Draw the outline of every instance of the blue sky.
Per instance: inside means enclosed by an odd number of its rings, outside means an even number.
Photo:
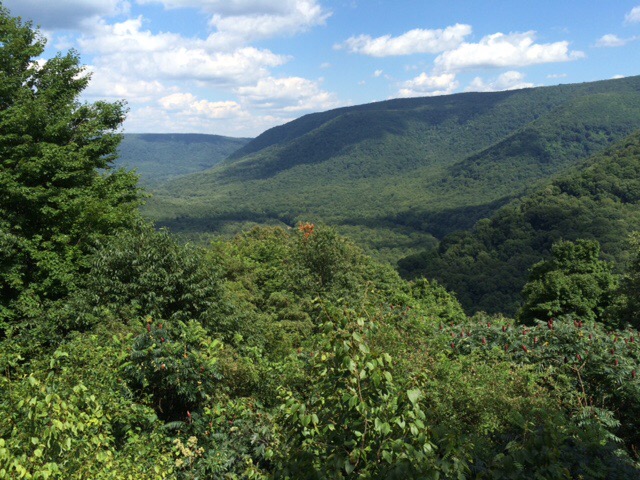
[[[74,47],[93,78],[85,96],[86,101],[126,99],[129,109],[125,132],[195,132],[234,136],[252,136],[307,113],[399,97],[441,95],[469,91],[490,91],[607,79],[640,74],[640,0],[538,0],[534,2],[522,0],[62,0],[2,0],[12,13],[34,21],[49,41],[45,57]]]

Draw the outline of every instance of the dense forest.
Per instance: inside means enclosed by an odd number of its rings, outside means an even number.
[[[602,153],[591,158],[583,165],[571,169],[527,195],[509,203],[489,218],[480,220],[472,229],[453,233],[445,237],[438,246],[424,252],[400,260],[399,267],[403,275],[434,278],[457,293],[459,299],[468,312],[482,311],[515,314],[521,303],[520,292],[526,283],[528,269],[537,262],[550,257],[552,244],[560,240],[592,239],[600,242],[605,259],[615,263],[617,272],[623,272],[629,263],[628,241],[630,233],[640,230],[640,131]]]
[[[376,258],[395,264],[399,259],[435,247],[447,234],[471,228],[478,220],[492,216],[500,207],[528,193],[538,182],[545,182],[595,155],[640,129],[640,76],[614,80],[490,93],[468,93],[436,97],[392,100],[309,115],[261,134],[211,170],[158,185],[143,212],[157,223],[192,238],[206,232],[231,235],[253,225],[294,226],[302,220],[331,225],[354,240]]]
[[[247,143],[251,139],[225,137],[215,135],[193,134],[124,134],[118,149],[118,157],[115,162],[115,166],[121,166],[127,169],[134,169],[139,176],[141,184],[150,187],[184,175],[200,172],[213,167],[218,164]]]
[[[139,209],[145,195],[133,173],[115,166],[125,108],[122,103],[83,103],[78,98],[89,82],[76,52],[62,53],[43,63],[34,62],[44,51],[44,36],[0,6],[0,459],[0,478],[117,479],[247,478],[252,479],[532,479],[630,479],[639,477],[640,419],[640,237],[627,236],[615,245],[622,263],[615,268],[592,237],[551,240],[548,256],[533,267],[522,289],[524,301],[515,318],[481,313],[468,317],[455,296],[437,282],[419,278],[404,280],[389,264],[378,262],[335,230],[302,220],[289,226],[257,227],[205,246],[182,242],[146,221]],[[637,135],[594,158],[580,173],[548,184],[549,193],[585,209],[589,198],[615,209],[619,202],[631,210],[637,197]],[[517,210],[536,194],[501,210],[516,218],[526,209]],[[256,176],[266,171],[246,164]],[[481,239],[477,225],[469,237]]]

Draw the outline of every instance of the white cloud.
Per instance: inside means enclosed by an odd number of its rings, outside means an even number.
[[[620,39],[617,35],[613,34],[605,34],[601,38],[597,40],[596,45],[598,47],[618,47],[623,46],[628,43],[634,39]]]
[[[179,115],[177,110],[167,110],[159,104],[154,104],[131,111],[125,123],[125,131],[130,133],[137,132],[172,133],[203,133],[225,135],[239,137],[245,137],[256,136],[271,127],[288,122],[295,118],[287,116],[280,116],[268,114],[262,115],[253,115],[243,112],[233,118],[213,118],[201,115],[193,115],[183,109]]]
[[[640,6],[635,6],[631,11],[626,14],[625,18],[625,22],[628,23],[640,23]]]
[[[625,78],[625,75],[623,75],[617,74],[619,75],[614,75],[614,76],[610,78],[613,79],[620,79]]]
[[[431,96],[444,95],[453,93],[460,83],[456,80],[456,75],[451,73],[446,73],[434,76],[430,76],[423,72],[423,73],[411,80],[404,82],[398,94],[401,97],[408,97]]]
[[[145,107],[131,111],[125,123],[125,131],[129,133],[138,132],[169,133],[213,133],[232,136],[248,136],[247,131],[238,127],[245,124],[245,119],[239,122],[234,122],[227,119],[220,119],[194,115],[180,115],[173,111],[168,111],[158,105],[150,105]]]
[[[383,70],[378,69],[380,70],[375,70],[373,74],[373,77],[377,78],[381,76],[383,74]]]
[[[79,41],[80,47],[85,51],[96,54],[129,53],[161,51],[169,49],[174,46],[184,44],[187,40],[182,38],[179,34],[167,33],[152,34],[149,30],[142,31],[143,17],[139,17],[114,24],[108,24],[102,21],[96,22],[94,31],[90,34],[83,36]]]
[[[535,44],[535,32],[529,31],[522,33],[513,33],[509,34],[497,33],[483,37],[479,43],[463,43],[454,50],[447,51],[438,56],[435,61],[436,68],[440,71],[456,71],[473,68],[484,67],[519,67],[538,64],[569,61],[579,59],[585,56],[583,52],[569,50],[569,43],[565,41],[546,44]]]
[[[245,86],[237,88],[236,92],[243,102],[256,108],[265,108],[285,112],[311,111],[324,110],[336,107],[340,105],[335,95],[321,89],[319,83],[299,77],[275,78],[269,77],[259,80],[255,86]]]
[[[104,99],[117,100],[126,99],[131,103],[144,103],[152,101],[159,96],[166,94],[176,89],[167,87],[157,80],[146,81],[141,79],[133,79],[111,69],[100,68],[93,66],[88,66],[87,71],[92,77],[88,87],[83,94],[90,99]]]
[[[312,27],[324,24],[331,13],[322,8],[316,0],[154,0],[136,0],[141,4],[158,3],[162,4],[167,8],[197,8],[211,15],[210,25],[217,30],[210,39],[220,45],[235,46],[246,44],[254,40],[290,35],[305,31]]]
[[[93,36],[84,36],[78,42],[83,51],[101,55],[94,61],[101,70],[113,70],[134,79],[160,80],[164,79],[183,80],[198,80],[220,85],[234,86],[238,84],[249,84],[269,74],[269,68],[281,65],[287,61],[287,57],[252,47],[244,47],[229,51],[221,51],[208,39],[189,39],[173,33],[152,34],[149,30],[142,30],[142,17],[111,25],[101,23],[95,27]]]
[[[129,12],[130,2],[123,0],[51,0],[47,1],[39,0],[3,0],[3,4],[11,11],[12,15],[20,16],[27,19],[31,19],[45,30],[51,30],[83,28],[86,22],[101,17],[109,17]]]
[[[321,0],[9,0],[0,0],[15,14],[19,14],[43,26],[43,32],[59,50],[76,48],[91,59],[87,69],[93,78],[82,97],[90,101],[124,99],[132,106],[125,124],[126,131],[189,132],[215,133],[239,136],[256,135],[268,128],[291,120],[301,112],[322,110],[340,105],[335,95],[321,88],[321,80],[313,81],[297,77],[275,79],[271,70],[288,62],[291,58],[254,45],[255,40],[294,35],[325,23],[332,13],[320,4]],[[198,9],[209,22],[212,31],[207,38],[189,37],[173,30],[154,32],[143,16],[130,18],[131,6],[134,2],[139,5],[156,3],[168,8]]]
[[[472,33],[471,25],[458,24],[442,29],[425,30],[421,29],[414,29],[396,37],[389,35],[373,38],[367,34],[349,38],[342,44],[338,44],[333,47],[339,49],[346,48],[349,52],[378,57],[406,55],[420,53],[438,53],[455,48],[461,44],[466,36]]]
[[[524,74],[516,71],[509,71],[504,73],[503,73],[491,82],[487,83],[480,77],[475,77],[466,89],[464,91],[483,92],[489,92],[511,90],[534,87],[535,85],[529,82],[524,82]]]
[[[326,12],[313,0],[300,0],[293,2],[285,2],[292,5],[289,10],[280,14],[258,13],[225,16],[219,13],[213,14],[210,24],[218,30],[213,37],[222,43],[239,43],[285,35],[291,35],[305,31],[312,27],[324,24],[330,13]]]
[[[286,14],[299,2],[295,0],[280,0],[276,1],[270,0],[135,0],[139,4],[162,4],[166,9],[189,8],[197,8],[210,13],[218,13],[224,15],[245,15],[257,13],[261,14],[280,15]]]
[[[171,112],[176,115],[194,117],[203,117],[209,119],[224,119],[237,117],[243,115],[242,107],[235,101],[225,101],[213,102],[205,100],[200,100],[191,93],[175,93],[161,98],[157,101],[164,109]]]
[[[561,73],[559,74],[549,74],[545,77],[549,79],[553,79],[566,78],[568,75],[565,73]]]

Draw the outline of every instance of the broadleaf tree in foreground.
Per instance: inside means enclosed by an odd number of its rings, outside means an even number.
[[[120,140],[119,130],[125,117],[125,105],[121,102],[88,104],[80,101],[80,96],[87,86],[90,77],[80,63],[78,53],[71,51],[45,61],[41,59],[45,46],[43,35],[29,23],[11,16],[5,7],[0,6],[0,337],[21,335],[32,319],[42,317],[43,303],[61,298],[74,288],[77,273],[83,269],[85,256],[99,240],[135,223],[140,199],[136,176],[129,172],[110,169]]]

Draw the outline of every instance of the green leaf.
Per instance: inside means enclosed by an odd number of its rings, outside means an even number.
[[[301,424],[305,427],[307,427],[311,421],[311,415],[304,415],[300,418]]]
[[[421,397],[422,396],[422,392],[418,389],[412,389],[414,390],[409,390],[407,391],[407,395],[411,403],[415,406],[417,402]]]
[[[346,473],[350,475],[355,469],[355,465],[352,465],[350,461],[347,459],[345,462],[344,466]]]

